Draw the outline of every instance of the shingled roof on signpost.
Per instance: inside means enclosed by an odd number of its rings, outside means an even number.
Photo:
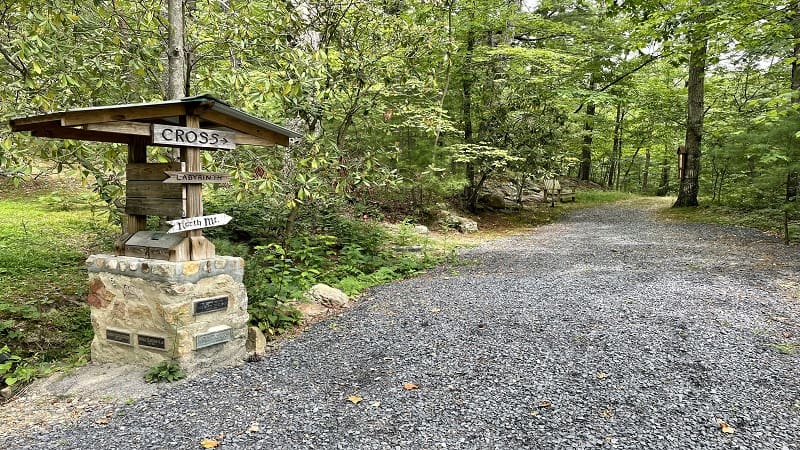
[[[260,146],[289,145],[291,138],[301,138],[299,134],[241,111],[208,94],[175,100],[147,103],[104,106],[75,109],[10,120],[11,131],[25,131],[36,137],[128,144],[128,152],[125,219],[123,226],[123,235],[117,243],[117,254],[175,261],[196,260],[214,257],[214,246],[202,236],[202,228],[221,225],[231,218],[203,217],[202,194],[202,183],[218,183],[228,179],[226,174],[202,172],[200,150],[230,150],[240,144]],[[149,232],[149,241],[141,234],[135,239],[131,238],[138,233],[145,233],[147,215],[173,218],[173,229],[186,230],[181,241],[165,249],[156,242],[164,233]],[[147,163],[147,145],[180,147],[180,160],[172,163]],[[150,242],[150,246],[134,245],[130,242]]]
[[[151,136],[151,128],[152,124],[180,125],[183,117],[190,115],[199,117],[199,128],[236,132],[236,143],[259,146],[288,145],[291,138],[300,138],[299,134],[236,109],[209,94],[181,99],[147,103],[115,105],[74,109],[10,120],[10,124],[12,131],[29,131],[32,135],[37,137],[71,139],[90,141],[130,144],[133,139],[140,136]]]

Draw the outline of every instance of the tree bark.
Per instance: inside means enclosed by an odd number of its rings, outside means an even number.
[[[673,207],[695,207],[699,205],[698,198],[701,149],[704,109],[704,84],[708,38],[696,30],[691,33],[690,40],[692,47],[689,63],[687,118],[685,141],[686,152],[686,163],[684,176],[681,180],[677,199]],[[700,18],[697,24],[701,26],[704,20]]]
[[[462,84],[463,99],[462,110],[462,118],[464,125],[464,139],[465,143],[473,143],[473,133],[471,107],[471,95],[473,82],[471,65],[472,61],[472,55],[475,43],[474,31],[470,28],[467,33],[466,44],[466,51],[464,65],[464,76]],[[477,187],[474,164],[470,162],[466,164],[465,173],[467,184],[465,188],[464,197],[466,207],[470,212],[474,212],[476,208],[476,202],[477,196],[475,191]]]
[[[589,101],[586,106],[586,119],[584,125],[584,130],[583,143],[581,155],[581,159],[579,169],[578,178],[583,181],[589,181],[591,174],[592,151],[593,135],[593,127],[594,117],[596,113],[596,106],[593,102]],[[597,87],[597,82],[590,80],[590,89],[594,91]]]
[[[622,142],[621,135],[621,131],[623,115],[621,103],[618,103],[616,110],[615,125],[613,133],[613,137],[612,152],[610,160],[610,166],[608,176],[607,184],[609,188],[614,188],[615,175],[618,175],[618,168],[621,158],[621,148]]]
[[[641,186],[642,192],[646,192],[648,189],[649,174],[651,159],[651,151],[649,145],[646,149],[645,158],[644,169],[642,175],[642,184]]]
[[[168,72],[167,95],[167,99],[179,99],[187,96],[187,71],[185,45],[184,10],[183,5],[183,0],[168,0],[168,47],[167,51],[168,61]]]

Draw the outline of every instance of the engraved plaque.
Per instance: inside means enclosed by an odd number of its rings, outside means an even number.
[[[229,296],[222,296],[220,297],[216,297],[194,301],[193,314],[194,315],[217,311],[224,310],[228,309],[229,300]]]
[[[137,338],[138,345],[151,348],[163,350],[165,349],[165,338],[161,337],[143,335],[139,334]]]
[[[130,345],[131,343],[131,337],[130,333],[107,329],[106,332],[106,339],[110,341]]]
[[[223,343],[231,341],[233,337],[232,329],[228,328],[226,329],[212,332],[195,336],[195,350]]]

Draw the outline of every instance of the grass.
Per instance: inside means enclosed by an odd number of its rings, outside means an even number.
[[[87,289],[87,277],[83,263],[89,254],[110,249],[111,241],[116,233],[104,217],[96,217],[89,208],[77,204],[61,205],[57,211],[51,203],[40,201],[40,197],[49,197],[54,187],[69,196],[79,196],[86,193],[70,185],[57,183],[25,184],[19,187],[8,184],[0,184],[0,318],[0,342],[9,348],[10,354],[20,356],[28,368],[27,375],[33,374],[55,364],[69,364],[86,360],[92,334],[88,307],[84,300]]]
[[[758,229],[774,236],[784,238],[784,211],[774,208],[768,208],[753,210],[744,210],[718,205],[710,205],[701,200],[701,206],[694,208],[666,208],[660,212],[661,216],[666,219],[689,222],[717,224],[727,226],[740,226]],[[789,224],[790,242],[800,242],[800,222],[798,217],[793,217]]]

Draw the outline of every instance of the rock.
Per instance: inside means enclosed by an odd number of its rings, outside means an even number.
[[[504,196],[499,193],[495,192],[491,192],[481,196],[479,199],[480,203],[487,207],[495,209],[504,209],[506,206]]]
[[[264,354],[266,350],[266,346],[267,342],[266,338],[262,331],[256,326],[249,326],[246,344],[246,349],[248,353]]]
[[[8,386],[0,390],[0,397],[4,399],[7,399],[12,397],[14,393],[14,392],[11,386]]]
[[[291,306],[297,309],[301,313],[304,320],[307,321],[318,317],[323,316],[329,312],[329,308],[317,303],[310,301],[298,301],[296,302],[292,302]]]
[[[347,306],[350,299],[345,293],[340,290],[324,284],[315,284],[304,296],[313,302],[324,306],[328,308],[339,308]]]
[[[424,225],[418,225],[414,226],[414,231],[418,234],[425,235],[430,233],[429,228]]]
[[[473,220],[458,216],[448,211],[442,211],[438,214],[441,218],[439,222],[444,228],[455,229],[463,233],[472,233],[478,231],[477,223]]]

